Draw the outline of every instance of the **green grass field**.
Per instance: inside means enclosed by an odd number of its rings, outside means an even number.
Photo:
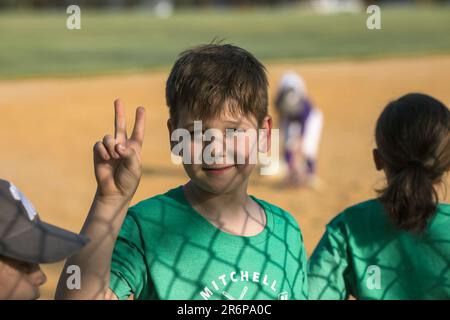
[[[171,65],[180,51],[197,44],[209,42],[215,38],[245,47],[265,62],[272,60],[287,60],[353,58],[393,55],[403,55],[450,52],[450,7],[407,8],[382,8],[382,30],[367,30],[366,24],[367,13],[321,16],[299,10],[276,10],[262,9],[246,11],[188,11],[178,12],[169,19],[158,19],[150,14],[136,11],[120,12],[105,12],[82,10],[82,30],[67,30],[65,24],[67,16],[65,10],[39,13],[23,12],[0,12],[0,78],[61,75],[97,74],[124,71],[139,71]]]

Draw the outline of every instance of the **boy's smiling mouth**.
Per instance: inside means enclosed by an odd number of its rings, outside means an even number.
[[[202,170],[208,173],[215,174],[221,174],[229,171],[232,168],[236,166],[234,165],[223,165],[219,166],[215,165],[217,166],[202,166]]]

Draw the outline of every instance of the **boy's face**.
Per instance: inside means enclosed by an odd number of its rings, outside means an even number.
[[[216,137],[209,141],[203,141],[201,136],[195,137],[194,124],[195,117],[185,110],[180,110],[177,122],[175,125],[169,120],[169,130],[170,134],[176,129],[183,128],[190,132],[191,140],[191,160],[189,164],[183,162],[184,169],[192,181],[198,187],[205,191],[215,194],[222,194],[231,192],[240,188],[246,188],[249,176],[256,165],[255,161],[250,160],[250,153],[258,151],[257,134],[259,129],[266,129],[269,133],[268,137],[270,142],[270,130],[272,125],[271,118],[267,115],[260,128],[255,117],[240,116],[234,115],[230,112],[226,112],[217,119],[213,119],[201,122],[203,135],[209,129],[214,129],[216,133],[221,133],[220,139]],[[194,164],[194,148],[201,150],[202,160],[202,164]],[[222,163],[217,163],[209,164],[205,159],[205,155],[212,155],[214,159],[222,159]],[[227,138],[227,133],[233,132],[241,134],[243,138],[239,143],[237,138],[229,136]],[[269,147],[270,143],[263,147],[265,152]],[[234,147],[227,151],[227,145]],[[250,132],[256,133],[251,139]],[[261,151],[261,144],[259,148]]]
[[[40,294],[39,287],[46,282],[46,277],[39,265],[20,261],[5,257],[0,257],[0,300],[33,300],[39,298]]]

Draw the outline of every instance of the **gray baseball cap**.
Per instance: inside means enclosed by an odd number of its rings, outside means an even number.
[[[23,195],[21,191],[10,182],[0,179],[0,255],[12,258],[18,260],[33,263],[53,263],[64,259],[74,254],[84,246],[88,242],[88,238],[41,221],[36,211],[30,201]]]

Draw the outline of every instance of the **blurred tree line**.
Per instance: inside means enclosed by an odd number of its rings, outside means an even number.
[[[85,7],[98,7],[107,8],[105,7],[117,8],[147,6],[153,6],[159,3],[167,3],[176,7],[187,7],[191,6],[208,7],[215,7],[213,6],[225,7],[229,6],[244,7],[264,5],[269,6],[294,4],[298,3],[312,1],[310,0],[0,0],[0,8],[24,8],[28,7],[35,8],[60,7],[65,7],[72,4],[79,5]],[[427,3],[433,2],[437,3],[442,2],[446,2],[449,0],[363,0],[364,3],[386,3],[390,2]]]
[[[149,6],[164,2],[170,3],[176,7],[193,6],[240,6],[263,5],[291,4],[300,2],[303,0],[0,0],[0,7],[31,7],[35,8],[54,7],[61,7],[74,4],[86,7],[124,7]]]

